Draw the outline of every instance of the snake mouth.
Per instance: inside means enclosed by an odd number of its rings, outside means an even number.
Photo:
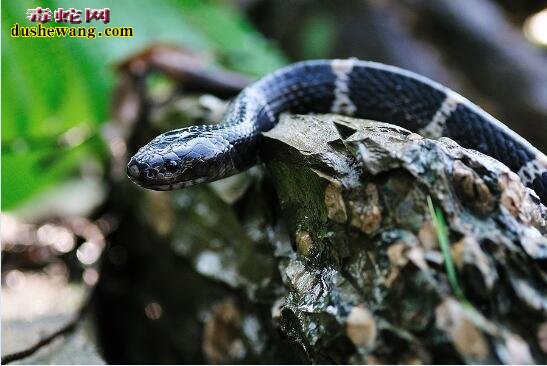
[[[143,188],[158,191],[166,191],[184,188],[206,182],[209,179],[205,178],[200,178],[192,180],[184,181],[175,181],[170,183],[164,182],[147,182],[137,179],[133,177],[128,174],[131,181],[137,185]]]
[[[158,169],[143,165],[133,159],[131,159],[127,166],[127,175],[132,182],[143,188],[159,191],[164,191],[178,189],[187,187],[208,181],[208,177],[202,177],[194,179],[180,180],[180,174],[174,174],[163,171],[160,172]]]
[[[164,184],[158,184],[152,185],[137,183],[139,185],[144,188],[153,190],[158,191],[167,191],[179,189],[188,187],[209,181],[207,178],[200,178],[198,179],[178,182],[174,183]]]

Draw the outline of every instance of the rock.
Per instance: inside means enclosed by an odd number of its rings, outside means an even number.
[[[124,317],[140,331],[116,344],[131,354],[126,360],[148,360],[135,344],[149,343],[147,354],[161,354],[165,363],[201,362],[274,363],[460,363],[547,362],[544,350],[545,294],[545,210],[507,167],[479,153],[464,149],[450,139],[430,140],[388,124],[331,115],[284,115],[276,128],[264,134],[261,158],[264,164],[231,180],[152,196],[126,182],[120,185],[111,207],[133,207],[110,239],[113,245],[132,239],[125,247],[129,263],[142,263],[135,271],[139,277],[119,277],[119,265],[107,264],[98,286],[104,299],[113,288],[121,289],[114,306],[98,307],[109,319]],[[442,250],[439,230],[428,206],[428,196],[446,221],[447,254]],[[153,301],[163,308],[160,318],[142,321],[142,312],[125,313],[120,309],[143,309]],[[129,302],[125,289],[132,289],[147,301],[137,306]],[[453,263],[454,273],[446,270]],[[177,344],[175,351],[167,344]]]

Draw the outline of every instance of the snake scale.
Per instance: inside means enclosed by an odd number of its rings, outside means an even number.
[[[142,187],[157,190],[171,190],[220,179],[245,170],[258,162],[261,132],[269,130],[275,126],[281,113],[287,111],[298,113],[335,113],[391,123],[432,138],[449,137],[464,147],[477,150],[502,162],[518,175],[525,184],[536,192],[543,204],[547,206],[547,157],[512,130],[459,94],[425,77],[397,67],[352,58],[341,60],[314,60],[299,62],[275,71],[245,88],[232,103],[219,124],[194,126],[170,131],[158,136],[138,151],[129,161],[127,171],[129,178]]]

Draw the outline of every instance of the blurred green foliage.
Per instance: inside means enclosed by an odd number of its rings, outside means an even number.
[[[327,58],[331,54],[334,47],[334,43],[336,38],[334,20],[325,14],[318,13],[309,15],[304,21],[303,28],[300,33],[299,45],[300,51],[300,57],[304,59]]]
[[[176,0],[139,1],[131,0],[96,0],[92,2],[80,0],[42,1],[2,1],[2,209],[12,209],[49,187],[73,175],[86,160],[101,159],[104,155],[104,146],[100,138],[100,126],[108,119],[109,99],[115,80],[114,66],[118,61],[153,43],[175,44],[213,55],[222,66],[254,76],[260,76],[283,65],[285,60],[279,51],[254,30],[237,9],[224,1]],[[10,29],[16,22],[21,26],[36,26],[26,18],[27,8],[48,7],[53,11],[58,8],[74,8],[83,10],[87,8],[111,8],[111,21],[107,26],[130,26],[134,28],[134,38],[97,38],[93,40],[70,38],[16,38],[10,36]],[[80,136],[76,143],[61,145],[59,140],[72,135]],[[83,23],[78,26],[95,26],[100,30],[105,27],[101,21],[88,24]],[[45,26],[62,26],[71,25],[51,22]]]

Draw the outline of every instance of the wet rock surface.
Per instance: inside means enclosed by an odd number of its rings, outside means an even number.
[[[388,124],[329,115],[319,116],[285,115],[275,129],[264,134],[261,167],[212,184],[171,192],[148,192],[120,179],[108,203],[120,218],[120,227],[111,235],[104,259],[94,308],[99,322],[99,335],[106,347],[107,361],[141,362],[288,363],[534,363],[547,361],[544,351],[547,295],[545,291],[546,213],[533,192],[523,187],[518,178],[503,165],[479,153],[461,148],[449,139],[433,141]],[[440,229],[428,206],[428,197],[444,218],[448,255],[443,250]],[[447,262],[453,265],[455,276],[450,275]]]
[[[308,360],[314,362],[398,363],[403,362],[530,363],[546,360],[537,336],[546,314],[541,304],[545,302],[543,255],[547,242],[545,235],[545,208],[539,205],[534,193],[523,186],[505,166],[480,153],[462,148],[447,138],[436,141],[421,138],[402,129],[376,122],[355,120],[337,116],[286,116],[277,128],[266,134],[267,166],[287,218],[289,230],[306,231],[314,245],[305,255],[293,253],[281,261],[284,284],[288,291],[283,300],[281,323],[285,333],[307,350]],[[428,196],[445,215],[449,254],[456,267],[456,279],[463,292],[457,292],[447,273],[446,262],[427,202]],[[304,140],[311,128],[323,143],[318,142],[314,151],[294,141]],[[320,206],[299,204],[302,196]],[[340,198],[324,200],[332,195],[333,183]],[[347,207],[348,217],[332,212],[343,212],[342,207]],[[345,161],[340,166],[329,164],[333,161]],[[287,156],[278,157],[283,150]]]

